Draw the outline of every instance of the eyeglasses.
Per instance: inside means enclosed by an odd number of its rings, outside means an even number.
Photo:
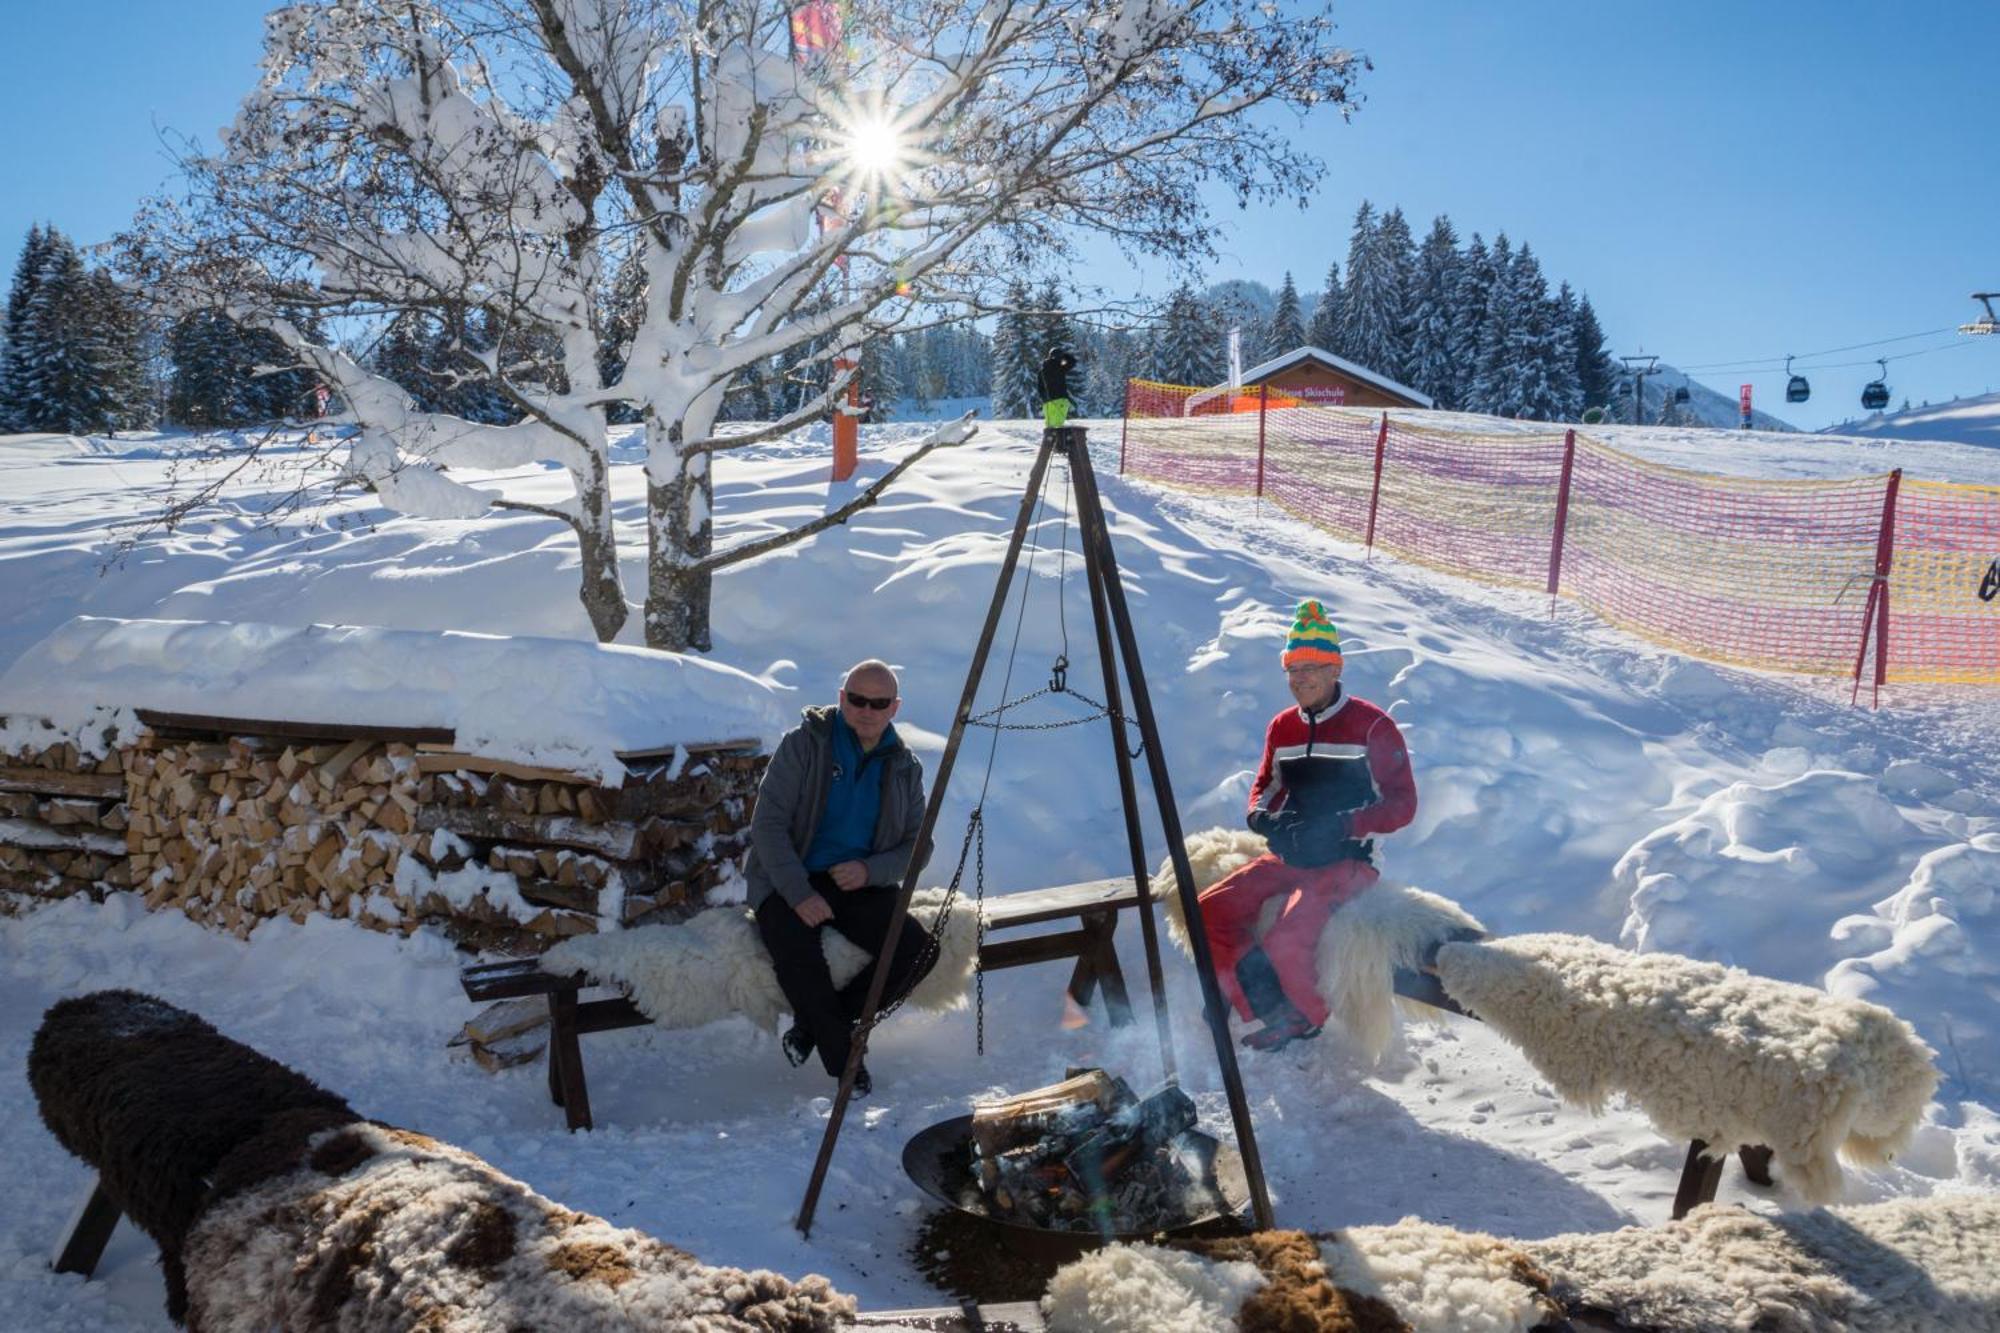
[[[886,711],[896,703],[896,696],[870,696],[849,690],[844,692],[844,697],[847,704],[858,709],[867,709],[877,711]]]

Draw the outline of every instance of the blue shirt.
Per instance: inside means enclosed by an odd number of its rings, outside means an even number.
[[[872,750],[863,754],[857,736],[837,712],[833,720],[832,752],[833,769],[825,805],[813,839],[803,859],[808,872],[824,871],[843,861],[862,860],[871,855],[881,807],[882,761],[901,744],[892,723]]]

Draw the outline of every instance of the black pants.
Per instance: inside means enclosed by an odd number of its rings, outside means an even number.
[[[798,1024],[811,1036],[827,1074],[839,1078],[849,1056],[854,1024],[859,1020],[875,968],[866,967],[842,989],[834,987],[821,945],[820,928],[806,926],[782,896],[772,892],[755,909],[758,926],[780,984]],[[880,957],[899,890],[893,887],[873,886],[842,892],[825,872],[811,875],[812,885],[834,912],[829,924],[861,949]],[[917,965],[928,934],[917,922],[906,915],[884,993],[884,1004],[920,982],[936,959]]]

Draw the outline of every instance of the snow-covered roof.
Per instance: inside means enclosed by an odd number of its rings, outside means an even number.
[[[280,723],[452,729],[457,750],[580,773],[613,784],[625,775],[618,755],[657,752],[679,743],[755,739],[769,746],[784,729],[788,711],[770,684],[733,667],[690,656],[568,639],[344,626],[115,619],[80,615],[60,626],[0,675],[0,715],[34,715],[64,727],[86,727],[106,709],[146,710]]]
[[[1433,408],[1436,404],[1431,397],[1391,378],[1317,347],[1303,346],[1252,367],[1243,372],[1243,382],[1250,383],[1260,381],[1303,361],[1314,360],[1331,369],[1370,385],[1384,392],[1406,399],[1413,405],[1424,408]]]

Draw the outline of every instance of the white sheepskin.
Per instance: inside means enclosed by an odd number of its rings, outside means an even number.
[[[203,1333],[266,1333],[277,1328],[365,1333],[487,1333],[502,1329],[591,1330],[595,1333],[671,1329],[694,1333],[816,1333],[847,1327],[856,1307],[817,1276],[794,1283],[774,1273],[711,1267],[653,1238],[559,1206],[467,1152],[419,1135],[367,1122],[315,1135],[311,1165],[281,1173],[217,1204],[199,1218],[184,1248],[190,1298],[188,1326]]]
[[[1701,1139],[1721,1154],[1745,1144],[1769,1144],[1786,1179],[1810,1202],[1828,1202],[1841,1192],[1840,1151],[1863,1163],[1879,1163],[1908,1143],[1939,1081],[1931,1050],[1906,1022],[1879,1006],[1668,954],[1635,954],[1589,938],[1543,933],[1448,945],[1438,952],[1438,973],[1448,993],[1515,1043],[1564,1097],[1596,1111],[1613,1090],[1628,1093],[1669,1139]]]
[[[1522,1333],[1559,1315],[1553,1301],[1523,1281],[1524,1256],[1516,1245],[1487,1235],[1426,1223],[1411,1217],[1390,1226],[1357,1227],[1320,1239],[1320,1252],[1330,1280],[1338,1287],[1385,1301],[1417,1333]]]
[[[1217,1261],[1181,1251],[1141,1243],[1113,1245],[1088,1254],[1058,1270],[1046,1290],[1041,1307],[1050,1333],[1211,1333],[1233,1327],[1243,1302],[1265,1284],[1261,1271],[1250,1261]]]
[[[1316,963],[1319,989],[1329,1003],[1335,1024],[1369,1060],[1379,1060],[1393,1039],[1396,1002],[1393,986],[1395,970],[1419,968],[1437,942],[1468,932],[1485,933],[1480,923],[1456,904],[1438,895],[1383,879],[1334,912],[1319,940]],[[1210,829],[1188,837],[1185,844],[1198,893],[1268,850],[1262,836],[1243,830]],[[1152,882],[1153,893],[1164,903],[1170,937],[1186,953],[1191,949],[1170,859],[1163,861]],[[1260,933],[1273,923],[1281,903],[1276,896],[1266,904],[1259,926]],[[1426,1006],[1404,1003],[1406,1012],[1436,1014]]]
[[[647,926],[625,931],[570,937],[542,954],[543,970],[566,974],[582,970],[596,982],[617,986],[655,1023],[668,1028],[695,1027],[739,1013],[773,1032],[789,1008],[749,910],[734,904],[710,908],[682,922]],[[957,899],[940,939],[938,963],[910,995],[909,1006],[937,1012],[964,1007],[977,964],[977,908],[971,900]],[[871,963],[873,957],[830,929],[821,935],[835,985],[844,985]],[[927,931],[935,920],[945,889],[920,889],[912,898],[910,914]]]
[[[1740,1330],[1762,1333],[2000,1333],[2000,1196],[1975,1193],[1764,1217],[1734,1206],[1706,1206],[1663,1228],[1638,1228],[1519,1242],[1520,1247],[1556,1276],[1558,1293],[1568,1302],[1615,1312],[1626,1325],[1676,1333]]]

